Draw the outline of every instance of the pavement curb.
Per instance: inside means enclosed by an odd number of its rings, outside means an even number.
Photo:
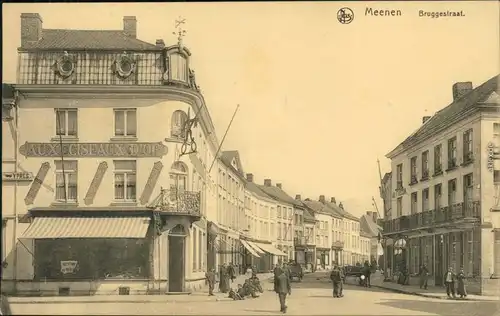
[[[448,297],[430,294],[421,293],[417,292],[410,291],[397,289],[389,287],[386,287],[378,285],[373,285],[373,284],[370,286],[390,291],[397,293],[416,296],[443,300],[447,300],[466,301],[475,301],[477,302],[498,301],[492,298],[478,299],[469,298],[459,299],[449,299]]]

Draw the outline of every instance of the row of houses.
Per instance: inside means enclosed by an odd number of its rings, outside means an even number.
[[[383,243],[387,256],[385,262],[386,270],[395,276],[397,272],[406,269],[415,277],[421,264],[426,264],[430,272],[432,284],[443,285],[443,276],[450,267],[457,271],[463,269],[467,277],[470,292],[497,296],[500,288],[500,113],[499,79],[497,75],[473,89],[472,82],[459,82],[452,86],[452,102],[433,116],[425,116],[420,127],[387,155],[391,162],[391,171],[384,176],[381,187],[381,196],[384,202],[384,226]]]
[[[191,67],[191,53],[182,41],[184,33],[180,28],[178,42],[167,46],[162,38],[151,44],[137,38],[137,21],[135,17],[124,17],[122,30],[73,30],[45,29],[39,13],[23,13],[21,17],[21,42],[16,83],[2,86],[2,292],[22,294],[71,295],[189,292],[205,286],[205,272],[224,263],[232,263],[243,269],[251,265],[264,272],[281,260],[295,260],[307,268],[329,268],[333,263],[352,264],[369,260],[377,232],[371,231],[365,221],[378,221],[374,214],[365,215],[361,220],[349,213],[342,204],[321,195],[317,201],[290,196],[279,183],[273,184],[269,178],[261,184],[255,184],[252,173],[245,173],[238,151],[222,151],[208,108]]]

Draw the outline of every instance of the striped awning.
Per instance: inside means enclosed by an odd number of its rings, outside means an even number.
[[[254,243],[255,242],[250,241],[246,241],[249,245],[251,247],[260,255],[263,254],[265,254],[265,251],[263,250]]]
[[[65,238],[145,238],[146,236],[150,221],[150,217],[37,217],[27,229],[21,238],[24,239],[42,239]]]
[[[248,251],[249,252],[254,256],[258,258],[260,258],[260,255],[249,245],[247,241],[243,240],[240,240],[240,241],[243,245]]]
[[[274,247],[273,245],[269,244],[257,243],[253,243],[255,244],[260,248],[265,251],[273,255],[280,256],[287,256],[287,254],[286,254],[280,250]]]

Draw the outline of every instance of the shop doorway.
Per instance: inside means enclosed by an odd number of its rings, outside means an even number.
[[[184,227],[181,225],[177,225],[170,231],[169,236],[169,245],[168,276],[169,292],[184,292],[185,265],[185,243],[186,233]]]

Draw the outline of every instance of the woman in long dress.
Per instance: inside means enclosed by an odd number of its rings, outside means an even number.
[[[460,295],[460,298],[464,298],[467,297],[466,284],[466,277],[463,268],[461,268],[460,271],[457,276],[458,283],[457,290],[457,294]]]
[[[220,266],[219,275],[219,291],[222,293],[227,293],[229,289],[228,290],[227,273],[227,268],[225,264],[223,264]]]

